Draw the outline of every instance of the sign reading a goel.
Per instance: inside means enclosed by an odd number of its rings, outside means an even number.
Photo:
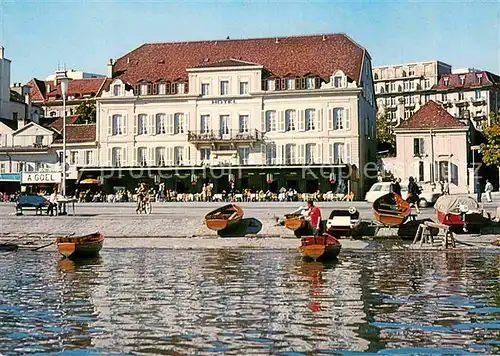
[[[30,184],[51,183],[61,183],[62,179],[62,172],[35,172],[31,173],[21,173],[21,184]]]

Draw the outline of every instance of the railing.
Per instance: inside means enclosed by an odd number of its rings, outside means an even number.
[[[262,141],[265,134],[257,130],[250,130],[242,132],[239,130],[219,130],[217,131],[212,130],[208,131],[188,131],[188,142],[209,142],[220,141],[243,142],[251,142]]]

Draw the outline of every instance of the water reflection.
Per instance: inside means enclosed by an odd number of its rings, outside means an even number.
[[[103,353],[164,354],[210,353],[223,352],[227,354],[277,354],[373,352],[389,353],[389,349],[398,349],[398,353],[462,353],[469,352],[498,353],[500,324],[499,255],[488,253],[470,255],[450,252],[415,253],[387,252],[342,253],[337,263],[303,262],[294,252],[244,251],[181,251],[143,250],[104,250],[100,259],[82,261],[58,260],[56,254],[32,254],[20,252],[0,262],[0,353],[5,354],[90,350]]]

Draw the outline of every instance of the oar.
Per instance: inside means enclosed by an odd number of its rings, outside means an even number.
[[[51,243],[44,245],[30,250],[32,251],[36,251],[41,249],[52,245],[56,243],[56,241],[52,241]]]
[[[472,247],[476,247],[477,245],[469,243],[463,242],[459,240],[455,239],[455,242],[461,244]]]

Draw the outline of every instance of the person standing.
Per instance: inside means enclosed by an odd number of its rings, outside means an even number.
[[[487,179],[486,181],[485,190],[486,198],[488,202],[492,202],[492,196],[493,186],[491,182]]]
[[[204,182],[202,189],[202,201],[205,202],[207,201],[207,186]]]
[[[449,195],[450,193],[450,189],[449,180],[447,179],[446,178],[443,190],[443,194],[445,195]]]
[[[391,183],[391,188],[393,193],[398,195],[401,196],[401,189],[400,180],[398,177],[396,180],[395,178],[392,184]]]
[[[321,234],[321,212],[319,208],[319,207],[314,206],[314,204],[313,200],[308,200],[307,202],[308,214],[309,219],[312,229],[314,236],[317,236]]]
[[[57,217],[58,213],[57,193],[57,188],[54,188],[54,190],[49,199],[49,204],[47,208],[47,215],[54,216],[54,210],[55,212]]]
[[[413,177],[410,176],[409,178],[407,202],[410,203],[410,207],[415,207],[416,212],[420,214],[420,211],[418,205],[420,198],[419,200],[420,189],[416,183]]]
[[[476,192],[477,202],[481,202],[482,198],[482,189],[480,180],[478,178],[476,186]]]
[[[212,191],[213,187],[212,183],[208,183],[206,187],[206,191],[207,201],[210,202],[212,201]]]

